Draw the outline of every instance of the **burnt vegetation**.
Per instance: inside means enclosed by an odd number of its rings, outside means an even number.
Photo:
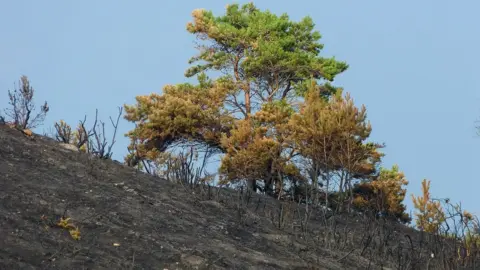
[[[26,76],[21,77],[18,89],[8,92],[9,106],[0,117],[0,168],[2,175],[0,190],[0,234],[5,236],[0,242],[0,266],[7,269],[28,268],[63,269],[91,268],[146,269],[477,269],[479,264],[480,224],[477,217],[448,199],[434,199],[430,193],[430,180],[422,181],[422,195],[412,197],[414,217],[409,215],[404,204],[408,180],[397,164],[388,169],[382,166],[384,144],[369,140],[372,127],[368,120],[365,106],[357,107],[349,93],[334,84],[335,77],[348,69],[347,63],[320,55],[323,45],[311,19],[307,17],[298,22],[259,9],[252,4],[227,6],[226,15],[218,16],[206,10],[195,10],[186,30],[200,38],[199,53],[190,60],[191,67],[184,73],[188,77],[197,76],[198,84],[185,83],[165,86],[162,93],[136,97],[136,104],[120,106],[116,118],[109,118],[113,131],[109,137],[96,109],[93,125],[87,126],[87,115],[74,128],[62,120],[55,123],[51,134],[37,135],[30,130],[41,125],[49,110],[46,101],[35,116],[34,90]],[[136,127],[124,135],[131,140],[124,162],[113,161],[112,156],[121,116]],[[220,164],[215,173],[208,170],[209,161],[220,158]],[[213,71],[224,75],[213,80],[207,74]]]

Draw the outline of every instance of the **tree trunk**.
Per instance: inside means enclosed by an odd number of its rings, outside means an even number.
[[[273,196],[273,181],[271,177],[267,178],[269,179],[265,179],[264,187],[265,194],[270,195],[268,196]]]
[[[282,195],[283,187],[283,180],[282,175],[280,171],[278,171],[277,174],[275,186],[275,194],[277,195],[277,199],[280,199]]]
[[[250,118],[251,110],[250,90],[250,85],[246,84],[244,89],[245,97],[245,103],[246,119],[248,119]]]
[[[235,60],[234,67],[233,66],[235,79],[238,85],[241,85],[241,89],[244,91],[245,103],[245,119],[249,119],[250,118],[251,110],[251,102],[250,85],[248,81],[248,80],[241,81],[243,80],[240,78],[239,68],[239,64],[241,56],[238,55]]]
[[[251,191],[255,192],[257,191],[257,187],[256,180],[247,180],[248,189],[253,190]]]

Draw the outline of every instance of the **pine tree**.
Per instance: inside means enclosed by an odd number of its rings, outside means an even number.
[[[374,174],[382,156],[378,151],[382,145],[366,142],[371,132],[371,127],[366,118],[366,107],[357,108],[348,94],[343,98],[341,89],[336,89],[335,95],[327,96],[323,95],[325,88],[317,86],[313,81],[306,93],[305,102],[298,113],[294,115],[289,122],[290,138],[300,154],[307,160],[309,165],[307,169],[314,189],[318,189],[320,182],[325,183],[326,191],[326,200],[328,204],[328,192],[331,185],[330,178],[334,173],[341,175],[339,185],[333,188],[341,192],[351,189],[353,179],[366,179]]]
[[[195,34],[202,43],[198,46],[199,54],[191,58],[190,64],[195,64],[185,72],[186,77],[198,76],[199,85],[183,84],[165,86],[163,93],[137,97],[137,105],[125,106],[126,119],[135,123],[137,127],[127,134],[133,140],[129,150],[137,152],[128,156],[127,163],[137,165],[139,159],[154,159],[158,154],[180,143],[195,143],[212,147],[225,154],[221,170],[224,174],[223,178],[231,181],[248,180],[251,189],[256,189],[258,176],[267,177],[262,179],[269,191],[274,183],[278,194],[282,188],[283,177],[295,175],[298,170],[291,162],[293,151],[286,143],[280,127],[285,124],[276,114],[291,113],[297,103],[302,101],[306,83],[311,80],[320,81],[328,88],[331,81],[348,67],[346,63],[319,56],[323,46],[319,41],[321,37],[319,32],[314,30],[314,23],[308,16],[297,22],[291,21],[286,14],[278,16],[268,11],[261,11],[252,4],[240,5],[228,5],[224,16],[214,16],[212,12],[199,9],[192,12],[193,22],[187,23],[187,29],[190,33]],[[239,164],[253,166],[263,172],[255,172],[256,176],[237,173]],[[209,79],[205,74],[210,71],[225,74],[214,80]],[[246,161],[254,154],[262,156],[256,164],[250,164]],[[236,140],[241,139],[243,146],[241,151],[237,149]],[[261,136],[264,141],[256,141]]]
[[[416,212],[415,214],[417,218],[416,223],[417,227],[422,230],[426,232],[433,233],[438,233],[440,229],[441,224],[445,221],[445,214],[441,205],[439,201],[432,201],[430,193],[430,179],[428,182],[425,178],[422,182],[422,191],[423,195],[416,197],[412,194],[412,199]]]

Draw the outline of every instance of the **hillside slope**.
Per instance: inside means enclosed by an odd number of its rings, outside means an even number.
[[[243,199],[233,190],[205,189],[194,190],[142,173],[111,160],[97,160],[82,153],[67,149],[51,139],[36,135],[32,140],[18,131],[0,125],[0,255],[0,269],[367,269],[384,269],[360,254],[366,250],[359,246],[349,251],[357,240],[352,240],[350,246],[345,239],[345,249],[334,251],[326,245],[317,245],[312,250],[295,230],[295,222],[284,223],[286,214],[275,222],[275,211],[281,203],[272,199],[256,194],[250,199],[252,207],[242,207]],[[74,240],[68,230],[57,225],[62,217],[70,218],[69,222],[80,231],[80,239]],[[321,222],[312,217],[312,230],[322,231]],[[366,232],[365,222],[356,219],[353,225]],[[397,248],[404,242],[393,239]],[[394,231],[409,229],[403,227]],[[385,265],[394,264],[383,261]]]
[[[2,269],[146,269],[186,269],[191,268],[220,269],[304,269],[310,265],[297,255],[295,249],[276,244],[271,238],[282,236],[282,232],[264,224],[268,222],[259,217],[255,225],[239,226],[234,211],[227,206],[211,200],[200,201],[181,186],[141,173],[112,161],[91,160],[85,154],[66,149],[54,141],[37,135],[34,139],[28,138],[18,131],[2,126],[0,130],[0,178],[0,265]],[[62,216],[71,218],[70,222],[79,228],[82,237],[77,241],[73,239],[65,229],[55,226]],[[348,266],[324,258],[323,264],[326,269],[343,269]]]

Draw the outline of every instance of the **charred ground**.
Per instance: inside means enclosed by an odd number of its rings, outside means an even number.
[[[336,214],[320,209],[308,211],[308,207],[290,202],[280,202],[262,195],[205,186],[190,188],[148,175],[111,160],[99,160],[82,153],[62,147],[58,142],[43,136],[28,137],[17,130],[0,125],[0,269],[427,269],[447,269],[458,266],[455,249],[449,244],[431,244],[436,241],[406,226],[378,219],[372,219],[360,214]],[[69,223],[81,233],[78,240],[73,239],[68,230],[57,224],[63,218],[70,218]]]

